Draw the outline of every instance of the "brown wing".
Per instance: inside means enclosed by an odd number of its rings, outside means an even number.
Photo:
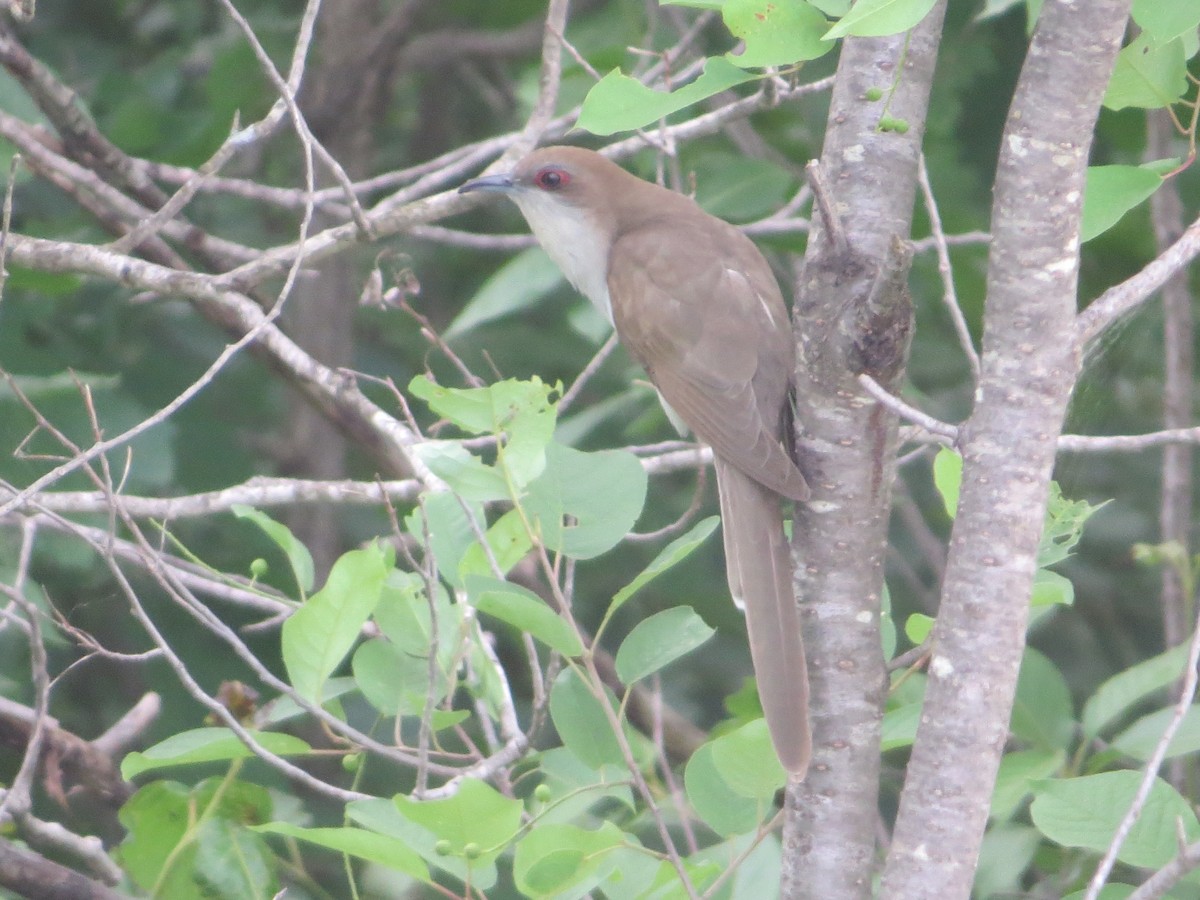
[[[633,357],[642,364],[667,403],[717,455],[758,482],[787,497],[803,501],[808,495],[808,486],[781,443],[794,351],[786,308],[769,267],[752,243],[733,227],[710,217],[688,217],[689,231],[683,236],[666,221],[655,220],[623,233],[610,252],[609,289],[616,329]]]

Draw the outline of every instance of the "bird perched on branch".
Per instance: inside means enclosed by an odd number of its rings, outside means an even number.
[[[705,212],[690,198],[638,178],[591,150],[558,146],[534,150],[507,173],[486,176],[464,184],[459,190],[502,192],[516,203],[539,242],[570,282],[612,321],[624,346],[645,369],[668,408],[713,449],[722,516],[728,583],[735,602],[745,610],[751,651],[764,712],[777,754],[792,779],[803,779],[812,752],[808,716],[808,680],[789,549],[782,527],[780,498],[803,502],[810,491],[793,459],[790,391],[796,353],[786,306],[769,265],[751,241],[735,227]]]

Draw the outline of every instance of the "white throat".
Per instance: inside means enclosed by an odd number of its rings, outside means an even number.
[[[539,243],[573,286],[593,303],[609,322],[613,322],[607,279],[609,249],[607,236],[587,212],[567,207],[556,199],[537,191],[521,192],[511,194]]]

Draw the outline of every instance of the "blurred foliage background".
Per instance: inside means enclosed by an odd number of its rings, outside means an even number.
[[[328,0],[302,101],[314,130],[357,178],[403,168],[522,124],[536,89],[544,2],[481,3],[474,0]],[[274,96],[243,37],[215,4],[185,0],[44,1],[21,35],[29,50],[75,89],[103,132],[126,152],[168,164],[199,167],[234,126],[263,115]],[[93,384],[97,413],[106,433],[117,433],[170,401],[207,367],[226,339],[182,300],[137,301],[113,286],[13,269],[0,306],[0,363],[52,421],[85,443],[89,431],[71,371]],[[1040,620],[1031,642],[1053,659],[1081,698],[1105,677],[1162,646],[1158,572],[1133,563],[1131,545],[1158,540],[1160,452],[1064,455],[1057,476],[1067,496],[1112,502],[1091,520],[1077,555],[1061,568],[1076,585],[1076,602]],[[927,165],[948,234],[987,230],[999,134],[1027,39],[1023,6],[981,20],[981,3],[951,3],[926,138]],[[167,497],[214,489],[260,474],[307,475],[295,452],[296,398],[256,360],[244,354],[184,409],[134,442],[126,491]],[[346,253],[328,301],[342,316],[299,317],[290,327],[302,344],[342,328],[351,354],[337,362],[402,385],[429,366],[446,385],[462,381],[404,311],[357,308],[362,285],[376,264],[389,276],[407,270],[421,287],[410,303],[437,329],[445,329],[509,256],[403,236]],[[819,94],[757,115],[747,124],[680,146],[678,165],[707,209],[736,222],[753,222],[781,206],[801,184],[804,163],[819,153],[827,98]],[[718,542],[712,541],[671,578],[660,580],[622,611],[613,641],[647,613],[686,601],[720,630],[714,642],[677,665],[664,687],[672,703],[705,726],[721,717],[723,700],[751,673],[737,614],[728,602]],[[608,335],[583,300],[561,282],[534,303],[453,337],[452,348],[478,374],[572,381]],[[1140,433],[1161,427],[1162,316],[1151,303],[1094,352],[1072,407],[1069,431],[1088,434]],[[56,685],[53,712],[67,729],[93,736],[151,688],[165,696],[164,710],[148,740],[201,724],[204,715],[161,662],[137,666],[95,659]],[[942,540],[950,527],[932,486],[929,454],[904,465],[888,580],[895,618],[935,610]],[[957,422],[971,407],[969,371],[943,304],[934,254],[917,255],[911,282],[918,315],[906,399],[939,418]],[[39,542],[35,570],[47,604],[109,646],[135,652],[149,646],[95,557],[67,539]],[[589,384],[564,428],[586,449],[653,443],[674,436],[634,365],[619,349]],[[574,5],[568,38],[598,72],[639,64],[629,47],[674,44],[684,12],[640,0],[582,0]],[[273,563],[267,579],[287,583],[277,552],[247,523],[223,516],[174,522],[171,533],[197,557],[222,570],[246,572],[259,555]],[[108,237],[95,220],[54,187],[17,168],[12,228],[23,233],[95,242]],[[235,197],[202,193],[188,209],[199,225],[262,249],[292,239],[298,212]],[[1084,300],[1139,269],[1156,252],[1145,204],[1084,249]],[[44,437],[23,445],[33,420],[9,390],[0,385],[0,477],[19,486],[46,470]],[[237,662],[161,600],[153,611],[206,688],[245,675]],[[579,566],[577,594],[581,619],[593,627],[611,593],[656,551],[642,544]],[[235,159],[221,174],[296,186],[300,159],[287,128]],[[1103,113],[1092,163],[1140,163],[1146,156],[1146,117],[1138,111]],[[301,4],[286,0],[242,0],[239,6],[279,66],[287,65]],[[955,284],[977,339],[988,250],[978,242],[952,248]],[[688,508],[697,486],[694,475],[654,478],[642,532],[666,525]],[[327,558],[389,528],[383,511],[356,507],[335,512]],[[29,703],[27,644],[12,630],[0,633],[0,692]],[[497,202],[447,225],[478,232],[524,233],[516,210]],[[802,234],[761,238],[787,293]],[[9,76],[0,73],[0,108],[31,122],[39,115]],[[559,110],[580,101],[594,78],[568,57]],[[370,480],[378,467],[359,447],[334,450],[346,475]],[[1175,179],[1188,211],[1200,203],[1194,170]],[[717,21],[700,37],[708,52],[727,50],[729,37]],[[0,565],[12,567],[20,534],[0,530]],[[61,671],[79,652],[60,638],[52,647],[52,671]],[[626,165],[654,178],[657,159],[645,151]],[[266,660],[277,658],[276,639],[267,635],[251,644]],[[803,69],[806,81],[833,71],[828,56]],[[367,388],[382,405],[395,406],[386,388]],[[918,210],[915,238],[928,234],[927,216]],[[1,781],[20,755],[0,756]],[[322,454],[342,437],[321,432]],[[716,510],[711,477],[702,508]],[[10,148],[0,142],[0,170],[7,171]],[[79,475],[61,486],[88,487]]]

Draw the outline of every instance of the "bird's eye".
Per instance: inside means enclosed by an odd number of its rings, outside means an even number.
[[[549,167],[538,171],[534,178],[534,182],[538,187],[548,191],[555,191],[565,186],[569,182],[570,176],[560,168]]]

